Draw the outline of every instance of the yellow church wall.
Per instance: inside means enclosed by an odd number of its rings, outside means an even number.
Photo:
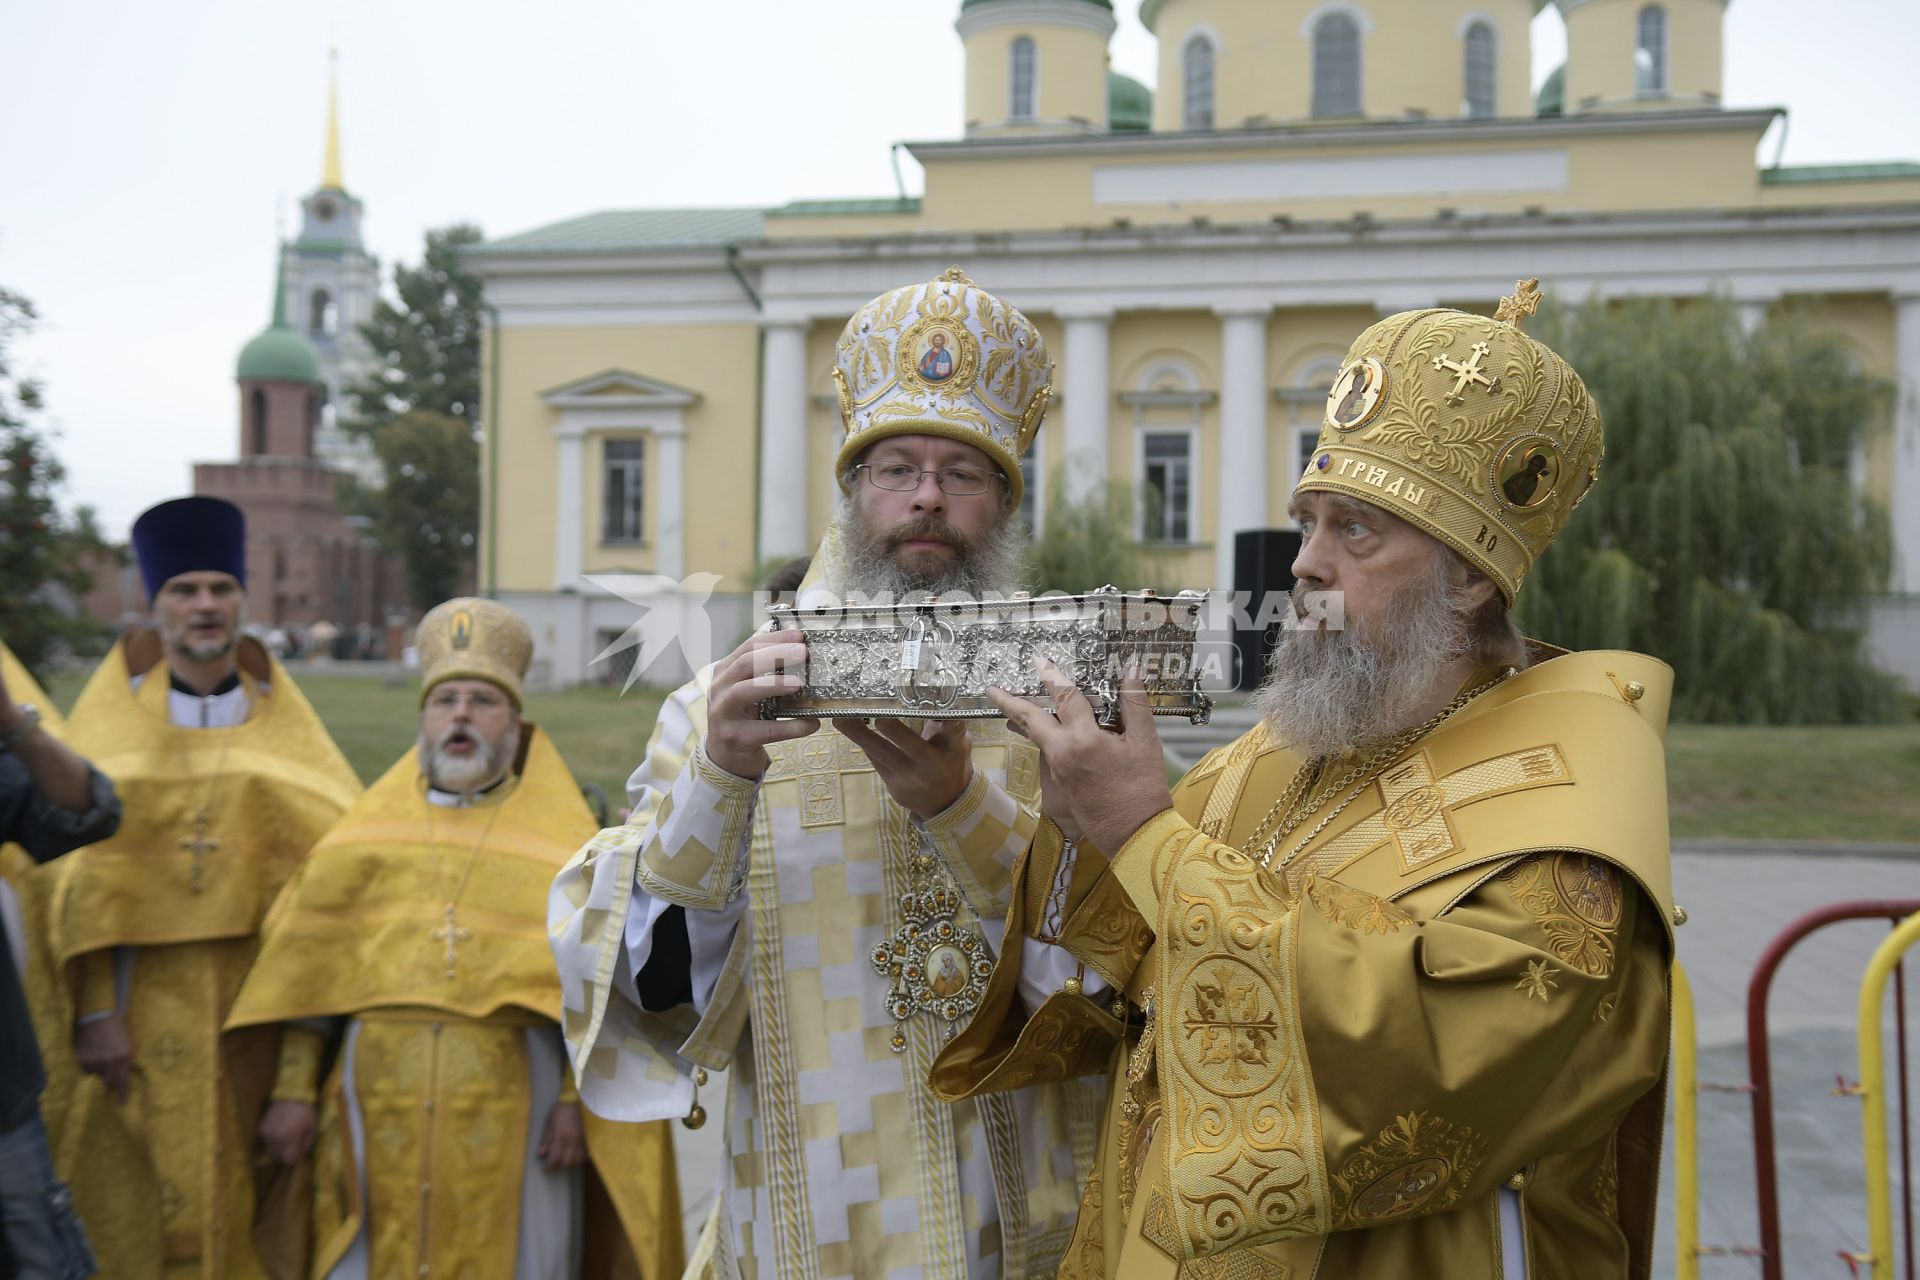
[[[818,322],[809,330],[807,350],[807,385],[809,390],[807,476],[795,480],[807,490],[809,539],[814,546],[830,524],[839,495],[834,465],[845,433],[832,374],[836,344],[845,323]]]
[[[1759,186],[1759,202],[1763,207],[1774,208],[1790,207],[1801,208],[1862,204],[1920,203],[1920,178],[1894,178],[1859,181],[1765,184]]]
[[[1499,116],[1533,115],[1530,87],[1530,0],[1472,0],[1468,3],[1435,3],[1429,0],[1375,16],[1374,32],[1364,38],[1362,62],[1363,97],[1370,115],[1396,117],[1419,111],[1433,118],[1456,118],[1465,115],[1465,48],[1461,26],[1470,14],[1490,19],[1496,35],[1496,111]]]
[[[498,466],[499,519],[488,524],[497,545],[497,591],[547,591],[553,588],[558,450],[553,433],[561,414],[541,401],[542,393],[610,369],[622,369],[696,391],[701,398],[684,411],[684,541],[686,566],[741,577],[752,571],[757,438],[755,375],[758,365],[758,330],[750,325],[594,326],[508,329],[501,335],[499,377],[501,412]],[[585,572],[651,568],[656,547],[652,525],[659,509],[657,445],[647,450],[647,545],[603,547],[599,540],[601,433],[589,438],[580,524]]]
[[[1144,226],[1201,215],[1217,222],[1259,222],[1280,214],[1301,219],[1345,219],[1361,211],[1379,219],[1429,217],[1439,208],[1510,214],[1532,208],[1613,211],[1745,207],[1755,202],[1754,148],[1762,130],[1754,128],[1591,136],[1434,141],[1405,147],[1292,145],[1211,150],[1183,157],[1165,152],[1102,150],[1100,154],[973,157],[951,154],[929,156],[921,226],[931,229],[1047,229],[1108,225],[1120,219]],[[1196,173],[1278,160],[1377,160],[1414,156],[1430,164],[1451,156],[1474,157],[1559,150],[1566,154],[1565,187],[1528,190],[1223,200],[1181,199],[1183,170]],[[1168,200],[1095,204],[1095,169],[1115,171],[1138,166],[1166,166]]]
[[[1150,544],[1146,547],[1156,579],[1151,585],[1168,590],[1210,584],[1213,574],[1213,543],[1218,505],[1220,349],[1220,317],[1205,311],[1126,312],[1116,317],[1110,329],[1109,358],[1116,394],[1110,411],[1108,443],[1110,475],[1137,488],[1141,485],[1140,436],[1146,430],[1189,431],[1193,433],[1193,504],[1188,545]],[[1118,394],[1180,385],[1172,380],[1146,382],[1156,368],[1175,361],[1190,370],[1200,390],[1212,393],[1215,399],[1197,410],[1182,406],[1132,406],[1118,401]]]
[[[1106,41],[1086,29],[1036,23],[990,28],[966,40],[965,113],[967,130],[986,125],[991,133],[1000,135],[1058,127],[1064,122],[1103,131],[1107,124]],[[1009,125],[1012,43],[1023,36],[1034,41],[1036,60],[1034,121],[1025,127]]]
[[[1306,98],[1298,86],[1306,64],[1297,39],[1289,43],[1278,35],[1296,0],[1253,6],[1231,0],[1167,0],[1153,26],[1158,39],[1158,90],[1154,93],[1152,123],[1154,132],[1178,132],[1184,128],[1184,51],[1192,35],[1202,33],[1214,44],[1215,128],[1240,127],[1249,118],[1263,115],[1275,120],[1305,115]],[[1295,15],[1292,30],[1298,31],[1300,17]]]

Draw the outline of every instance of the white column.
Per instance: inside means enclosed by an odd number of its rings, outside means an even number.
[[[562,424],[554,431],[558,441],[556,489],[554,560],[554,590],[578,590],[583,569],[582,516],[584,505],[585,428],[581,424],[568,422],[563,414]]]
[[[764,561],[810,553],[807,514],[807,414],[806,369],[807,327],[804,322],[768,323],[763,330],[763,375],[760,444],[760,523],[758,555]]]
[[[1215,589],[1232,591],[1235,532],[1266,527],[1268,474],[1266,345],[1269,310],[1221,312],[1222,339],[1218,489]]]
[[[684,426],[676,421],[672,426],[661,425],[654,432],[659,462],[656,491],[657,501],[655,574],[677,579],[685,577],[684,516],[685,499],[684,476]]]
[[[1893,539],[1894,565],[1892,588],[1895,592],[1920,593],[1920,293],[1895,295],[1895,360],[1896,394],[1893,425],[1892,471],[1889,502]]]
[[[1109,352],[1111,312],[1064,314],[1065,348],[1062,359],[1064,434],[1059,451],[1053,454],[1055,465],[1066,465],[1071,482],[1070,497],[1080,498],[1092,484],[1112,477],[1108,446],[1112,395]]]

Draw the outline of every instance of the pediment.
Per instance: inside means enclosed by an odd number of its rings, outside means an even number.
[[[613,369],[542,392],[541,399],[549,405],[562,408],[653,408],[684,407],[696,403],[700,398],[697,392],[657,379],[619,369]]]

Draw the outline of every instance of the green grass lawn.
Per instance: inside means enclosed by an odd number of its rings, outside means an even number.
[[[1920,842],[1920,723],[1870,727],[1762,728],[1678,725],[1667,736],[1672,832],[1678,838],[1725,837]],[[587,687],[560,693],[528,695],[527,714],[549,732],[580,782],[600,785],[616,812],[623,804],[625,780],[642,757],[664,691],[636,688],[623,696],[613,689]],[[354,767],[368,782],[383,772],[415,740],[417,705],[413,688],[357,675],[312,675],[300,683]],[[50,693],[63,708],[70,706],[83,680],[70,677],[54,681]]]

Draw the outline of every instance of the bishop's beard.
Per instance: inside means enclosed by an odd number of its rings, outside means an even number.
[[[497,738],[488,741],[469,726],[452,725],[431,741],[423,730],[417,744],[418,760],[431,788],[454,794],[469,794],[491,784],[505,775],[519,752],[520,724],[516,718]],[[453,754],[446,748],[456,735],[464,735],[476,744],[476,750],[464,755]]]
[[[1022,586],[1024,531],[1011,511],[1004,514],[995,527],[977,539],[969,539],[948,522],[928,514],[884,529],[871,527],[852,495],[842,495],[835,514],[845,561],[844,580],[829,584],[845,598],[853,594],[895,601],[916,601],[926,595],[965,595],[978,599],[1008,595]],[[955,549],[950,557],[926,557],[900,551],[906,541],[937,537]]]
[[[1437,554],[1431,571],[1400,587],[1372,617],[1347,619],[1346,630],[1288,630],[1272,656],[1267,677],[1252,699],[1274,739],[1309,758],[1337,755],[1375,742],[1411,725],[1429,697],[1436,671],[1472,650],[1465,590],[1452,585],[1448,557]]]

